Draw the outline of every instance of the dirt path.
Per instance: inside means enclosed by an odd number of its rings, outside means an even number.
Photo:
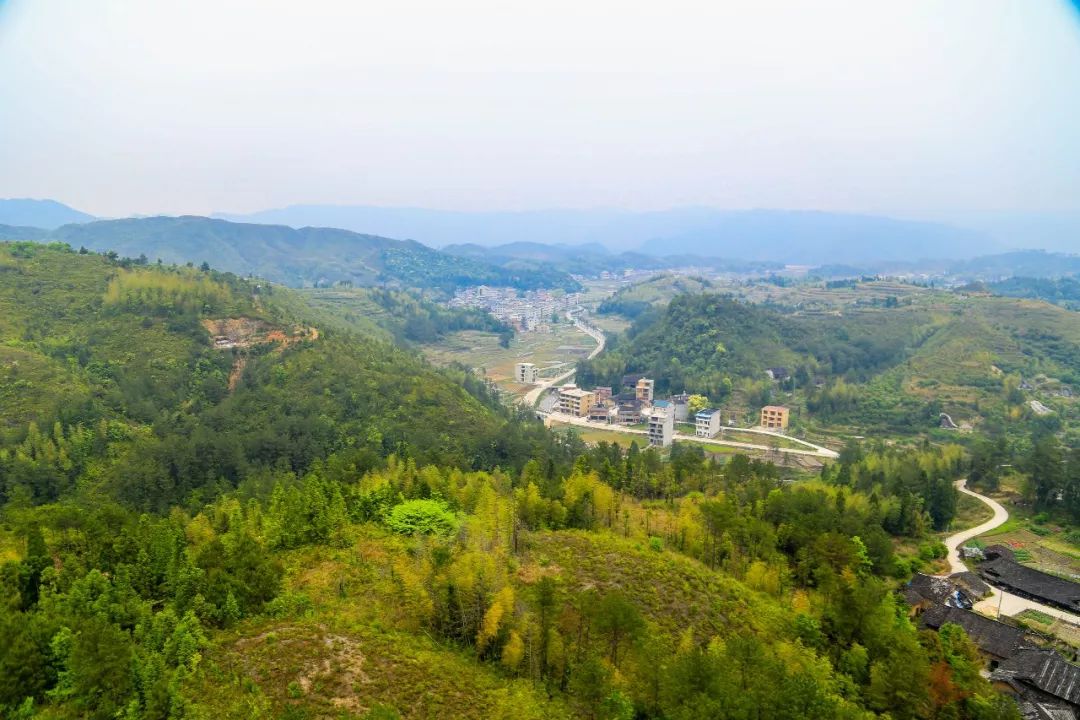
[[[966,488],[966,478],[956,482],[957,489],[961,492],[976,498],[991,508],[994,513],[992,519],[973,528],[949,536],[944,540],[948,550],[947,557],[951,573],[962,572],[968,570],[959,557],[959,548],[969,540],[993,530],[1006,522],[1009,516],[1007,510],[997,501]],[[1080,625],[1080,616],[1018,596],[991,586],[991,595],[975,604],[975,609],[985,615],[994,616],[1013,616],[1029,609],[1042,612],[1075,625]]]

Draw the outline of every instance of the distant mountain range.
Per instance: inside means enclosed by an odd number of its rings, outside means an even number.
[[[443,252],[493,263],[504,267],[525,270],[552,268],[570,273],[592,275],[605,271],[617,273],[627,269],[654,270],[695,267],[712,269],[716,271],[745,273],[774,271],[784,268],[782,263],[762,261],[743,261],[693,255],[673,255],[657,256],[634,252],[616,253],[597,243],[578,245],[551,245],[529,242],[517,242],[489,247],[474,244],[449,245],[442,248]]]
[[[1040,250],[1021,250],[957,260],[939,259],[935,260],[874,262],[856,265],[843,264],[818,266],[812,273],[822,278],[839,278],[881,274],[888,275],[923,274],[934,276],[953,276],[957,279],[971,281],[992,281],[1011,277],[1054,278],[1080,275],[1080,255],[1068,253],[1057,253]]]
[[[504,212],[472,212],[355,206],[296,205],[244,215],[218,214],[216,219],[247,225],[287,227],[303,233],[312,228],[340,228],[366,237],[410,239],[427,246],[444,248],[451,255],[525,272],[559,271],[581,273],[628,268],[655,269],[694,266],[743,271],[786,264],[823,266],[830,271],[948,268],[970,258],[981,258],[1020,247],[1080,249],[1080,214],[971,216],[960,227],[944,223],[895,219],[881,216],[809,211],[758,210],[726,211],[707,208],[684,208],[647,212],[605,209]],[[9,238],[33,236],[33,228],[56,229],[66,224],[92,222],[94,217],[52,200],[0,200],[0,222]],[[231,255],[238,266],[257,268],[262,261],[244,248],[218,246],[211,238],[210,249]],[[329,252],[348,249],[331,242],[324,253],[310,244],[313,239],[326,240],[333,234],[323,231],[308,238],[303,251],[323,256],[320,269],[330,262]],[[1016,274],[1039,276],[1068,272],[1011,268],[1012,257],[1001,256],[1001,275]],[[197,244],[191,251],[162,240],[156,241],[163,259],[176,252],[186,257],[204,249]],[[300,273],[310,281],[311,267]],[[161,218],[138,218],[153,223]]]
[[[457,287],[484,284],[524,288],[557,287],[576,289],[578,284],[566,274],[552,269],[519,272],[479,260],[444,253],[413,241],[403,241],[331,228],[304,228],[236,223],[196,216],[138,218],[71,224],[52,230],[15,227],[6,232],[0,226],[0,239],[57,241],[99,252],[113,251],[122,256],[181,264],[209,262],[213,267],[243,275],[251,274],[295,287],[307,287],[345,281],[358,285],[396,285],[408,287],[449,290]]]
[[[0,199],[0,224],[10,226],[20,226],[36,228],[54,229],[67,224],[94,221],[95,217],[53,200],[17,199]]]
[[[967,257],[1003,248],[986,234],[941,223],[900,220],[885,217],[825,212],[769,210],[727,211],[705,208],[681,208],[651,212],[633,212],[607,209],[506,212],[463,212],[405,208],[299,205],[245,215],[219,215],[236,221],[281,223],[289,226],[324,225],[399,237],[408,237],[433,246],[468,244],[484,246],[529,243],[578,245],[596,244],[619,249],[635,248],[653,256],[689,255],[804,264]]]

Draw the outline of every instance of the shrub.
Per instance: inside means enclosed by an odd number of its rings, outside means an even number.
[[[404,534],[450,534],[458,528],[458,519],[444,501],[433,499],[419,499],[407,501],[393,507],[387,515],[385,522],[393,531]]]

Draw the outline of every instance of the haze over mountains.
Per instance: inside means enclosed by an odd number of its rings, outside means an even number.
[[[330,206],[293,206],[245,215],[218,215],[230,220],[246,222],[270,222],[298,227],[308,225],[340,227],[394,237],[406,237],[437,247],[455,244],[499,245],[512,242],[583,244],[596,243],[618,250],[638,250],[651,255],[691,254],[700,256],[810,264],[834,262],[841,256],[849,262],[922,258],[966,257],[1000,248],[997,242],[985,234],[940,223],[899,220],[876,216],[810,211],[761,210],[727,211],[708,208],[678,208],[660,211],[640,212],[607,209],[504,212],[463,212],[420,209]]]
[[[96,219],[91,215],[74,209],[55,200],[41,199],[0,199],[0,224],[14,226],[42,228],[51,230],[66,224],[87,222]]]
[[[1067,214],[1037,216],[1003,215],[997,218],[971,218],[971,225],[898,219],[872,215],[811,211],[763,210],[726,211],[708,208],[682,208],[645,212],[608,209],[477,212],[355,206],[298,205],[243,215],[219,213],[214,219],[239,224],[228,232],[261,239],[280,236],[285,226],[325,241],[340,237],[327,229],[334,228],[373,237],[415,241],[415,247],[442,248],[453,255],[503,265],[519,260],[532,260],[519,269],[533,270],[556,258],[565,271],[575,272],[563,259],[578,265],[591,258],[612,269],[631,266],[641,268],[700,264],[701,258],[717,258],[744,263],[858,267],[868,270],[887,264],[968,259],[1023,248],[1075,251],[1080,243],[1080,219]],[[9,226],[3,234],[10,239],[36,239],[35,227],[51,231],[97,220],[92,216],[51,200],[0,200],[0,225]],[[135,249],[166,260],[191,259],[191,252],[169,246],[177,237],[156,236],[154,228],[175,227],[159,218],[145,218],[146,223],[111,226],[121,230],[108,249]],[[196,238],[189,215],[183,241],[208,247],[215,257],[222,253],[236,272],[261,272],[253,257],[240,263],[237,253],[258,253],[254,247],[221,249],[214,229],[224,227],[208,220],[200,226],[209,234]],[[140,239],[134,246],[126,233],[138,226]],[[310,238],[302,244],[308,253],[317,247]],[[60,234],[73,237],[79,232],[71,228]],[[276,228],[263,231],[250,230],[255,225]],[[318,254],[334,251],[332,242]]]

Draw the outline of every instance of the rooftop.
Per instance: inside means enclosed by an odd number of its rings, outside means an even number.
[[[985,550],[988,559],[978,565],[978,573],[989,583],[1004,587],[1018,593],[1070,611],[1080,610],[1080,584],[1022,565],[1013,559],[1011,551],[1002,552],[996,545]]]
[[[762,408],[763,411],[773,411],[777,412],[784,411],[788,411],[788,408],[785,406],[769,405]]]
[[[1014,680],[1033,687],[1046,694],[1063,700],[1074,706],[1080,705],[1080,667],[1068,662],[1055,651],[1031,648],[1021,650],[1014,656],[1003,662],[994,673],[992,677],[996,679]]]
[[[936,629],[947,623],[959,625],[982,651],[999,658],[1012,658],[1027,642],[1027,635],[1023,630],[984,616],[969,610],[941,605],[937,605],[923,612],[921,619],[925,626]]]
[[[719,413],[719,409],[706,409],[696,413],[695,418],[704,419],[708,419],[715,415]]]
[[[575,387],[570,388],[564,388],[559,391],[561,395],[579,398],[583,398],[588,396],[592,396],[594,393]]]

